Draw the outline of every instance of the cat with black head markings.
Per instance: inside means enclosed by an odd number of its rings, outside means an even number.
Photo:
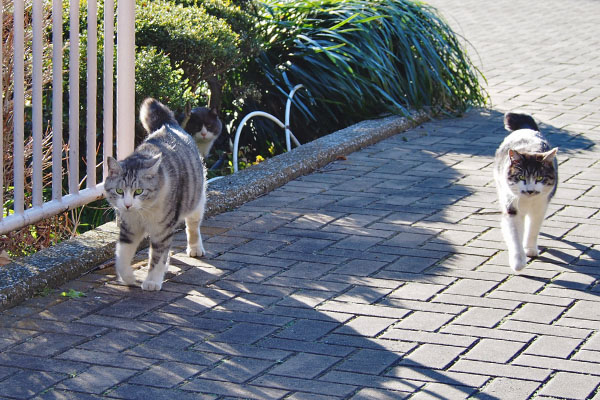
[[[222,123],[219,118],[218,113],[216,108],[198,107],[193,109],[186,109],[185,113],[179,116],[179,121],[181,125],[194,139],[202,156],[206,159],[212,147],[222,131]]]
[[[506,113],[504,119],[505,128],[511,132],[504,140],[496,152],[494,166],[494,175],[502,214],[501,221],[502,232],[509,251],[509,264],[514,272],[519,272],[526,266],[527,258],[538,256],[537,239],[550,201],[556,192],[558,180],[558,163],[556,157],[558,148],[552,148],[546,138],[540,133],[537,125],[532,117],[526,114]]]
[[[139,244],[145,236],[149,236],[150,243],[148,275],[141,285],[143,290],[160,290],[168,264],[170,246],[177,226],[185,219],[187,238],[187,252],[190,257],[201,256],[205,254],[200,231],[200,225],[203,218],[206,195],[206,173],[203,161],[192,137],[179,126],[171,110],[156,100],[149,98],[142,103],[140,110],[140,119],[149,136],[135,150],[131,155],[120,161],[108,156],[108,173],[104,187],[107,200],[116,210],[120,223],[120,234],[116,249],[116,271],[120,280],[129,286],[136,284],[131,262]]]

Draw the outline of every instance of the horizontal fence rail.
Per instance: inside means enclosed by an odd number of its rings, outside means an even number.
[[[12,42],[0,41],[0,59],[2,63],[2,76],[12,68],[13,97],[4,96],[9,88],[0,86],[3,95],[0,101],[0,125],[2,129],[0,148],[3,157],[0,163],[0,178],[2,185],[1,200],[4,212],[0,216],[0,235],[102,198],[104,185],[98,176],[106,177],[106,158],[113,155],[114,73],[114,58],[115,36],[119,37],[117,45],[116,98],[116,153],[122,159],[134,150],[134,39],[135,1],[122,0],[117,3],[118,32],[115,32],[115,0],[87,1],[87,33],[85,55],[86,76],[85,101],[80,98],[80,18],[80,0],[70,0],[68,5],[69,33],[68,38],[63,38],[63,0],[37,0],[0,0],[0,26],[4,26],[4,18],[12,19]],[[98,69],[98,25],[104,33],[101,90],[97,89]],[[98,22],[98,4],[104,6],[104,22]],[[12,132],[5,132],[7,111],[12,122]],[[102,115],[102,128],[96,126],[100,111]],[[85,168],[85,177],[80,175],[80,165],[83,161]],[[63,86],[67,92],[67,107],[63,107],[65,100]],[[103,142],[101,153],[97,155],[99,141]],[[82,114],[86,132],[81,132]],[[101,108],[96,102],[101,94],[102,98]],[[67,61],[63,49],[68,49],[69,56]],[[65,69],[69,80],[64,83]],[[79,114],[85,102],[85,113]],[[80,154],[80,143],[86,146]],[[12,177],[4,174],[12,169]],[[102,172],[97,174],[100,163]]]

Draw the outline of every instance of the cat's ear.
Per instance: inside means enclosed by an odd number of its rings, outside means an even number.
[[[108,155],[107,159],[108,175],[111,177],[120,175],[122,173],[122,169],[118,161],[114,158]]]
[[[218,111],[216,107],[211,107],[210,112],[210,114],[216,117],[218,117]]]
[[[511,161],[513,163],[517,162],[522,159],[522,155],[517,151],[512,149],[509,149],[508,154]]]
[[[153,176],[157,174],[158,173],[161,162],[161,155],[159,154],[147,161],[146,166],[147,170],[146,175],[149,176]]]
[[[548,163],[553,162],[554,159],[557,153],[558,149],[557,147],[556,147],[551,150],[547,152],[543,153],[543,161]]]

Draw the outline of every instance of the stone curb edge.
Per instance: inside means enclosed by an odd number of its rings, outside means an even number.
[[[234,174],[212,182],[208,188],[205,217],[212,216],[240,206],[245,203],[267,193],[300,176],[314,171],[343,156],[419,125],[430,118],[429,114],[422,112],[413,112],[409,117],[393,116],[380,119],[364,121],[330,134]],[[49,287],[57,287],[90,271],[113,257],[118,236],[118,228],[115,222],[110,222],[74,238],[15,261],[5,266],[0,266],[0,311],[11,307]]]

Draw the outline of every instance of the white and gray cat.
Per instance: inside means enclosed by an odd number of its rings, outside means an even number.
[[[503,235],[509,251],[509,264],[514,272],[521,271],[526,265],[528,257],[538,256],[537,239],[550,201],[556,192],[558,180],[557,148],[552,148],[546,138],[540,133],[537,125],[532,117],[526,114],[506,113],[504,117],[505,128],[511,132],[504,140],[495,153],[494,174],[502,214],[501,223]]]
[[[221,133],[222,128],[222,124],[218,116],[217,108],[198,107],[193,109],[186,109],[185,114],[179,117],[180,124],[195,140],[199,150],[203,157],[207,157],[214,143]]]
[[[206,195],[205,168],[201,157],[192,137],[180,127],[171,111],[157,100],[149,98],[144,101],[140,109],[140,119],[149,136],[136,149],[132,154],[120,162],[111,157],[108,158],[108,173],[104,187],[107,199],[116,210],[120,221],[120,234],[116,249],[116,271],[121,281],[128,285],[135,285],[136,281],[131,265],[132,259],[141,240],[147,235],[150,239],[149,268],[148,275],[141,285],[144,290],[160,290],[168,264],[170,246],[177,226],[181,221],[185,219],[187,238],[187,252],[189,256],[201,256],[205,254],[201,236],[200,227],[203,218]]]

